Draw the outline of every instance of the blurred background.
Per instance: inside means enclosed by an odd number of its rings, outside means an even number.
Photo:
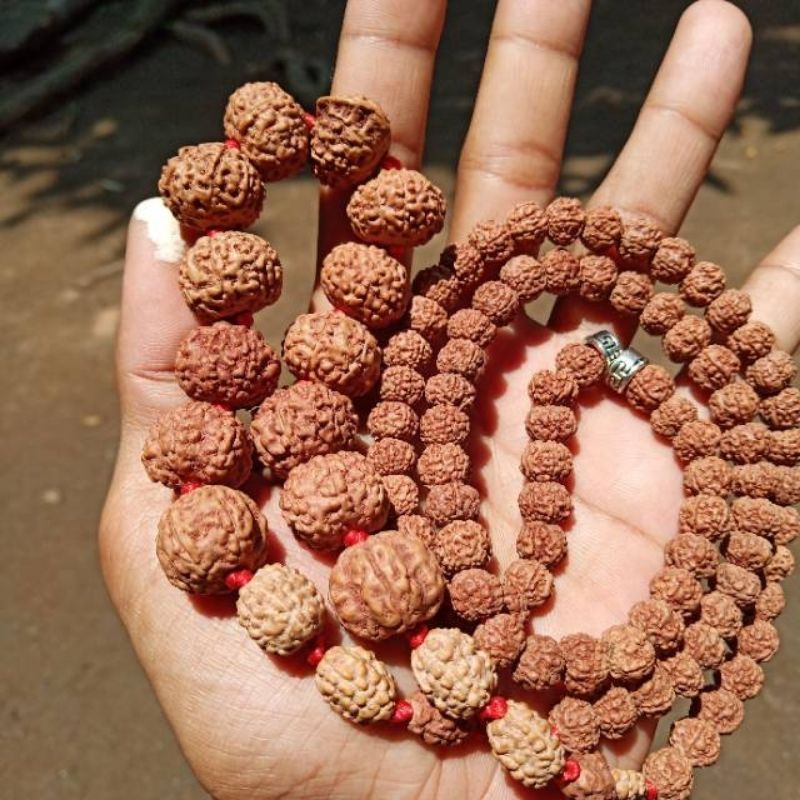
[[[197,800],[205,795],[185,764],[107,599],[97,566],[95,529],[115,454],[118,419],[112,366],[126,222],[136,202],[154,194],[160,166],[180,145],[219,139],[226,96],[247,80],[277,80],[308,107],[328,87],[344,0],[205,2],[172,0],[4,0],[0,6],[0,342],[3,390],[0,399],[2,541],[5,595],[0,630],[0,794],[9,798]],[[796,0],[739,2],[754,24],[755,42],[749,77],[737,115],[683,230],[704,257],[727,265],[735,285],[768,248],[800,220],[800,6]],[[584,196],[598,184],[633,124],[640,104],[685,2],[631,3],[626,0],[597,0],[582,65],[562,190]],[[719,766],[699,774],[696,798],[797,798],[800,771],[794,745],[799,714],[797,596],[779,624],[784,647],[769,668],[763,695],[749,703],[744,730],[727,740]],[[427,170],[448,192],[478,82],[494,3],[487,0],[452,0],[439,60],[428,141]],[[288,271],[284,296],[257,320],[273,346],[305,300],[313,277],[316,185],[307,177],[272,186],[259,230],[275,244]],[[800,589],[797,578],[787,588],[790,597]]]

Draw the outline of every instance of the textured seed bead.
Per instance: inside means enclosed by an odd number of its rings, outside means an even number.
[[[797,463],[800,458],[800,429],[795,428],[788,430],[771,432],[767,439],[767,447],[769,460],[777,464],[791,466]]]
[[[436,366],[439,372],[447,372],[459,374],[471,381],[475,381],[480,375],[486,363],[487,357],[483,349],[474,342],[467,339],[459,339],[455,338],[449,340],[441,349],[437,355]]]
[[[653,295],[642,310],[639,319],[639,324],[648,334],[662,336],[685,316],[685,304],[678,294],[662,292]]]
[[[769,326],[759,321],[751,321],[734,330],[728,337],[726,344],[740,358],[743,363],[751,363],[760,358],[767,355],[775,345],[775,335]]]
[[[395,515],[413,514],[418,508],[419,502],[419,489],[415,481],[407,475],[403,474],[383,475],[382,481],[391,509]]]
[[[723,563],[718,568],[716,574],[716,589],[730,596],[738,605],[745,607],[753,604],[761,591],[761,584],[757,575],[733,564]]]
[[[526,201],[515,206],[506,218],[506,226],[511,236],[516,253],[536,256],[547,234],[547,218],[543,209],[536,203],[532,201]]]
[[[608,668],[605,647],[601,641],[587,634],[579,633],[569,635],[562,638],[559,643],[560,649],[564,659],[565,667],[564,683],[568,692],[580,696],[591,696],[600,690],[606,683],[608,679]]]
[[[390,437],[375,441],[369,449],[367,456],[367,461],[380,475],[407,474],[413,469],[416,460],[416,456],[413,446],[407,442]]]
[[[575,198],[565,197],[560,197],[553,200],[545,209],[547,224],[547,236],[554,244],[562,246],[570,245],[578,238],[583,230],[586,219],[586,214],[579,200]]]
[[[616,282],[618,273],[616,265],[612,259],[606,256],[598,255],[585,255],[580,259],[579,268],[579,281],[578,290],[581,297],[594,302],[599,302],[608,298]]]
[[[732,597],[719,591],[712,591],[704,596],[701,602],[701,621],[713,627],[724,638],[731,638],[737,635],[743,625],[743,613]]]
[[[688,275],[694,264],[695,250],[686,240],[679,237],[668,237],[661,240],[652,261],[650,272],[654,280],[669,284],[677,284]]]
[[[396,401],[381,401],[374,406],[367,419],[367,427],[370,434],[376,438],[383,438],[390,437],[405,440],[412,440],[416,435],[419,428],[419,417],[407,404]]]
[[[709,456],[695,459],[688,464],[684,472],[684,488],[690,494],[700,494],[726,496],[730,487],[732,478],[732,468],[727,462],[716,456]]]
[[[631,693],[640,713],[645,716],[654,717],[662,716],[670,710],[675,700],[675,691],[671,680],[666,670],[658,662],[651,676],[640,685]]]
[[[524,449],[520,463],[520,469],[527,480],[534,481],[563,481],[572,471],[572,456],[568,448],[558,441],[530,441]]]
[[[489,558],[490,552],[490,541],[488,532],[485,527],[476,521],[468,520],[458,520],[450,523],[442,528],[433,535],[431,547],[439,562],[442,571],[447,575],[452,575],[460,571],[483,566]]]
[[[652,260],[662,239],[663,235],[656,225],[643,215],[626,215],[623,221],[623,229],[618,247],[618,251],[621,262],[627,266],[638,269],[646,268]]]
[[[630,624],[643,631],[655,648],[661,653],[668,653],[674,651],[682,641],[684,629],[684,623],[681,615],[665,600],[657,598],[641,601],[633,605],[629,613]]]
[[[508,325],[514,318],[519,310],[520,304],[519,296],[510,286],[499,280],[484,282],[476,289],[472,297],[471,306],[485,315],[496,325],[501,326]]]
[[[606,656],[610,675],[615,680],[625,682],[633,682],[643,679],[652,672],[656,660],[655,650],[645,633],[635,626],[626,624],[611,627],[602,634],[601,641],[606,649]]]
[[[696,697],[705,686],[705,679],[703,671],[698,663],[686,650],[683,650],[660,662],[661,668],[668,677],[675,694],[688,698]]]
[[[781,527],[781,513],[778,506],[765,498],[740,497],[731,504],[732,517],[736,528],[741,532],[746,532],[764,536],[773,539]]]
[[[690,305],[698,307],[706,307],[725,290],[725,274],[721,267],[711,262],[701,261],[696,263],[680,284],[679,291],[684,300]]]
[[[405,366],[393,366],[385,369],[382,374],[379,395],[381,400],[403,402],[410,406],[414,406],[422,399],[425,388],[425,379],[417,371]]]
[[[535,372],[528,383],[528,394],[533,403],[540,405],[562,405],[571,406],[577,398],[580,387],[572,371],[561,369],[557,371],[543,370]]]
[[[737,425],[723,432],[720,442],[720,455],[730,461],[738,464],[758,462],[765,457],[770,446],[770,435],[768,430],[763,424],[756,422],[751,422]]]
[[[601,733],[604,737],[614,740],[620,738],[631,729],[638,719],[638,711],[630,692],[623,687],[615,686],[604,693],[593,705]]]
[[[399,532],[407,536],[414,536],[420,539],[428,548],[432,547],[435,533],[434,528],[430,521],[424,516],[420,514],[398,515],[396,522],[396,526]]]
[[[732,493],[738,496],[748,496],[754,498],[766,498],[770,497],[774,489],[777,476],[775,466],[765,461],[761,461],[751,464],[737,465],[732,468],[730,489]]]
[[[517,293],[520,303],[525,304],[537,298],[546,289],[546,279],[544,267],[537,259],[529,255],[518,255],[507,261],[500,270],[499,277],[503,282]]]
[[[567,518],[572,512],[572,497],[565,487],[559,483],[553,482],[526,482],[523,487],[518,499],[519,508],[524,520],[539,520],[544,522],[553,523],[559,522]]]
[[[483,313],[473,308],[459,310],[448,319],[447,326],[447,333],[451,340],[456,339],[467,339],[473,342],[481,348],[487,347],[495,337],[497,330],[496,325]]]
[[[703,594],[703,587],[689,571],[681,568],[667,566],[654,576],[650,583],[651,596],[665,600],[676,610],[684,614],[690,614],[698,608]]]
[[[599,721],[591,703],[580,699],[567,696],[554,706],[551,710],[548,718],[558,737],[567,750],[577,753],[585,753],[594,750],[599,743],[600,737]]]
[[[759,398],[755,391],[747,384],[743,382],[734,382],[714,391],[709,398],[709,410],[712,421],[724,429],[740,424],[748,422],[755,416],[759,406]]]
[[[720,734],[729,734],[734,732],[742,723],[744,716],[744,707],[742,701],[733,693],[725,689],[716,689],[703,692],[698,696],[697,711],[696,716],[713,724]]]
[[[679,511],[679,530],[681,534],[698,534],[712,541],[716,541],[727,533],[731,526],[731,515],[729,506],[725,499],[717,494],[698,494],[684,500]]]
[[[666,747],[649,754],[642,767],[643,776],[657,788],[659,800],[686,800],[690,797],[693,786],[693,772],[691,762],[684,756],[682,752],[672,747]]]
[[[448,588],[451,604],[454,610],[459,616],[468,621],[479,621],[499,612],[503,607],[503,587],[499,578],[486,570],[478,568],[471,568],[456,573],[449,583]]]
[[[561,681],[564,673],[565,665],[563,654],[557,641],[551,637],[540,635],[532,635],[527,638],[525,647],[520,657],[513,675],[514,680],[530,691],[541,691],[556,685]]]
[[[715,546],[706,537],[696,534],[690,533],[688,534],[680,534],[668,543],[665,548],[665,563],[670,566],[682,567],[699,578],[714,576],[719,560],[719,555]]]
[[[772,555],[772,547],[769,541],[763,537],[752,533],[737,531],[733,531],[728,539],[725,550],[726,559],[731,563],[751,571],[761,570],[768,562]]]
[[[784,611],[786,604],[785,594],[779,583],[769,582],[759,595],[756,601],[755,608],[755,614],[757,619],[771,621],[777,618]]]
[[[770,561],[764,569],[764,575],[766,580],[771,582],[783,580],[791,575],[795,569],[795,560],[793,555],[789,549],[783,545],[778,545],[773,556]]]
[[[795,467],[773,466],[773,484],[771,492],[769,496],[776,503],[782,506],[788,506],[795,505],[800,502],[800,469]]]
[[[587,210],[584,226],[580,236],[581,240],[586,247],[595,252],[602,252],[618,244],[622,233],[622,222],[618,213],[615,209],[607,207],[599,207]]]
[[[688,377],[699,387],[709,392],[719,389],[728,384],[735,378],[741,366],[738,357],[729,349],[721,345],[711,344],[703,349],[690,363],[688,367]]]
[[[548,566],[552,566],[562,560],[566,553],[566,535],[563,529],[558,525],[537,520],[531,520],[523,523],[517,537],[516,546],[517,554],[522,558],[532,558]]]
[[[444,249],[439,261],[452,269],[459,281],[466,287],[473,288],[486,278],[486,263],[478,250],[470,244],[453,244]]]
[[[518,614],[501,613],[493,615],[477,626],[473,634],[476,646],[488,653],[492,658],[496,666],[502,668],[510,667],[517,659],[525,644],[525,632],[522,617]]]
[[[474,487],[458,482],[432,486],[425,501],[425,513],[436,525],[443,526],[455,520],[475,519],[478,515],[480,506],[480,498],[478,492]]]
[[[703,622],[695,622],[687,627],[684,633],[684,648],[698,663],[702,669],[710,669],[719,666],[725,658],[726,650],[725,644],[723,639],[715,628]]]
[[[532,559],[516,559],[506,569],[503,576],[503,584],[504,602],[509,611],[516,612],[522,612],[537,607],[546,601],[552,593],[553,587],[553,577],[549,570],[542,564]]]
[[[529,437],[534,440],[553,441],[563,441],[574,435],[577,429],[577,419],[572,409],[565,406],[551,405],[541,406],[533,405],[529,410],[525,420],[525,427]]]
[[[722,664],[719,669],[721,688],[732,693],[741,700],[751,699],[759,693],[764,684],[764,673],[758,662],[746,655],[738,654]]]
[[[579,283],[580,264],[576,256],[566,250],[556,248],[545,254],[540,260],[545,273],[545,285],[548,292],[557,296],[566,296],[577,290]]]
[[[774,430],[785,430],[800,425],[800,390],[793,387],[785,389],[773,396],[762,399],[759,406],[759,413],[770,428]]]
[[[672,376],[661,365],[648,364],[634,375],[624,390],[624,396],[635,409],[645,413],[654,411],[674,393],[675,387]]]
[[[582,389],[599,382],[602,378],[605,370],[605,364],[602,356],[595,348],[585,344],[573,343],[563,347],[556,356],[556,366],[558,370],[565,370],[571,372]]]
[[[457,745],[466,739],[469,734],[469,729],[465,724],[458,721],[449,719],[431,704],[423,692],[418,690],[409,696],[408,700],[413,710],[413,715],[407,726],[410,732],[420,736],[426,744],[444,746]]]
[[[683,425],[698,418],[697,407],[688,399],[673,394],[650,413],[650,423],[653,431],[659,435],[671,438],[677,434]]]
[[[476,249],[484,260],[489,268],[495,268],[509,259],[514,253],[514,243],[510,230],[505,223],[492,220],[487,220],[474,226],[468,237],[468,243]]]
[[[713,330],[720,335],[728,335],[745,324],[752,310],[752,304],[749,296],[746,292],[736,289],[727,289],[709,304],[705,312],[706,318]]]
[[[686,463],[695,459],[717,454],[721,437],[721,431],[717,425],[705,420],[698,420],[684,424],[673,439],[672,445],[676,455],[680,460]]]
[[[633,271],[624,271],[619,274],[615,286],[610,295],[610,302],[613,308],[621,313],[629,315],[639,315],[644,309],[654,294],[654,288],[652,282],[648,276],[642,273]]]
[[[670,360],[679,363],[687,362],[699,355],[702,350],[710,344],[712,335],[711,329],[705,319],[692,315],[686,315],[667,331],[662,340],[663,349]]]
[[[397,366],[404,366],[421,372],[430,364],[433,354],[431,346],[427,340],[414,330],[408,330],[394,334],[383,349],[383,364],[388,367]]]
[[[426,401],[430,406],[441,405],[449,405],[462,411],[471,407],[476,397],[476,387],[463,376],[455,373],[440,373],[430,377],[425,384],[424,391]]]
[[[412,289],[414,293],[435,301],[449,313],[453,311],[462,304],[462,286],[451,268],[441,264],[435,264],[418,272],[412,282]]]
[[[417,473],[422,483],[427,486],[455,481],[465,481],[469,473],[470,465],[469,457],[462,447],[453,443],[446,444],[432,444],[425,447],[417,462]]]
[[[438,404],[430,407],[424,412],[420,420],[420,437],[425,445],[438,444],[460,444],[466,439],[470,431],[470,419],[466,413],[453,405]]]
[[[619,769],[615,768],[611,770],[615,781],[614,797],[618,800],[641,800],[646,797],[647,788],[643,774],[637,770]]]
[[[745,377],[748,383],[761,395],[770,395],[779,392],[787,387],[794,379],[797,373],[797,368],[790,354],[779,350],[775,350],[770,353],[756,360],[746,370]]]
[[[752,658],[758,662],[769,661],[777,652],[780,643],[777,631],[772,623],[766,620],[756,619],[749,625],[743,627],[738,636],[738,653]]]
[[[448,320],[448,313],[437,301],[416,294],[411,300],[407,315],[408,327],[421,335],[430,343],[435,343],[439,341],[447,328]]]
[[[562,785],[561,790],[564,795],[571,800],[613,800],[616,783],[605,757],[598,752],[583,754],[575,754],[571,759],[576,763],[579,770],[579,776],[574,780]]]

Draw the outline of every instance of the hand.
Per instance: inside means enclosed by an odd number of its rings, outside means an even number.
[[[174,270],[158,258],[142,222],[134,220],[129,234],[118,357],[122,418],[120,451],[100,530],[102,562],[110,593],[190,763],[207,789],[219,798],[500,798],[523,793],[482,746],[468,746],[449,756],[384,727],[363,731],[339,719],[320,699],[311,676],[264,656],[220,605],[196,602],[167,584],[156,562],[153,541],[158,519],[171,500],[171,492],[150,482],[138,460],[146,430],[157,414],[185,400],[172,375],[175,347],[195,322],[177,291]],[[663,544],[672,536],[682,495],[681,473],[669,447],[653,435],[645,418],[598,392],[581,410],[568,564],[557,573],[555,602],[533,620],[537,631],[558,636],[581,630],[594,634],[624,619],[630,606],[647,595],[648,580],[661,565]],[[520,200],[550,201],[556,188],[579,56],[591,4],[586,0],[500,0],[472,121],[460,161],[450,237],[462,241],[476,220],[501,217]],[[739,95],[752,34],[742,13],[723,0],[700,0],[686,10],[629,140],[591,202],[649,215],[666,232],[676,232],[703,178]],[[572,299],[558,302],[546,327],[522,318],[493,345],[476,412],[473,451],[486,521],[501,565],[511,560],[519,521],[516,507],[527,383],[533,371],[552,366],[557,349],[601,325],[630,337],[630,327],[601,310]],[[364,94],[380,101],[393,123],[392,153],[413,168],[420,163],[435,51],[443,23],[445,0],[351,0],[347,9],[332,92]],[[781,347],[792,351],[800,339],[800,228],[774,250],[748,280],[756,317],[774,326]],[[277,491],[272,491],[263,509],[291,564],[296,565],[326,591],[328,567],[296,544],[277,508]],[[340,197],[324,196],[319,230],[322,253],[343,234]],[[649,747],[651,730],[642,726],[611,751],[610,759],[637,767]],[[387,656],[403,690],[411,689],[407,658],[401,647]]]

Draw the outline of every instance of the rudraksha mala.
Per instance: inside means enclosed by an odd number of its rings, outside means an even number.
[[[663,235],[648,220],[558,197],[544,209],[532,202],[517,205],[504,220],[482,222],[410,283],[399,252],[426,242],[443,228],[446,204],[439,189],[389,156],[390,122],[377,104],[363,97],[322,97],[313,118],[276,84],[246,84],[232,95],[224,118],[227,141],[184,148],[164,167],[159,189],[176,219],[199,234],[180,266],[179,287],[201,323],[177,351],[176,375],[191,401],[157,420],[142,456],[149,475],[180,493],[159,524],[156,553],[169,581],[183,590],[202,594],[238,591],[238,621],[265,652],[288,655],[305,649],[322,696],[348,721],[402,723],[429,745],[458,745],[483,721],[492,751],[512,776],[531,788],[555,781],[568,798],[682,800],[691,794],[694,768],[708,766],[718,758],[721,737],[741,725],[745,701],[758,693],[765,678],[761,667],[779,648],[773,621],[786,604],[780,582],[795,568],[788,545],[799,532],[800,392],[791,386],[797,368],[766,325],[750,319],[750,297],[725,285],[725,273],[717,264],[697,260],[688,241]],[[684,470],[685,498],[661,570],[650,582],[650,596],[598,638],[576,633],[560,639],[528,633],[529,616],[553,593],[552,568],[565,556],[572,499],[564,483],[574,467],[569,442],[577,430],[576,404],[582,390],[604,383],[650,420],[654,433],[669,440]],[[491,536],[481,521],[479,492],[470,484],[470,414],[491,341],[521,308],[544,292],[606,303],[663,340],[664,351],[708,397],[708,419],[676,388],[672,376],[605,331],[562,347],[552,368],[531,375],[519,507],[518,558],[499,576],[488,569]],[[282,358],[297,382],[278,390],[279,360],[260,334],[250,328],[252,314],[278,298],[283,277],[279,256],[264,239],[238,230],[256,221],[264,198],[263,183],[296,174],[309,158],[321,183],[351,194],[347,209],[355,241],[334,248],[324,259],[320,283],[335,310],[302,315],[286,330]],[[362,646],[326,646],[320,636],[326,607],[315,585],[294,568],[268,562],[267,524],[254,502],[238,489],[250,474],[254,450],[270,479],[283,482],[279,507],[296,536],[309,547],[341,552],[330,575],[329,600],[337,618],[352,635],[372,642],[405,633],[419,690],[401,701],[388,667]],[[643,717],[661,717],[678,696],[693,698],[690,714],[673,725],[667,746],[648,755],[641,771],[611,769],[598,749],[602,739],[619,739]],[[528,691],[561,690],[547,720],[523,703],[495,695],[500,668]],[[428,627],[445,600],[473,633],[454,627]],[[367,439],[358,438],[357,397],[367,397]],[[254,413],[249,431],[234,415],[240,407]],[[678,293],[660,290],[656,284],[678,284]]]

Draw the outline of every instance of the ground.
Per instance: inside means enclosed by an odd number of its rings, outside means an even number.
[[[95,530],[117,443],[117,412],[112,365],[126,219],[135,202],[153,194],[160,164],[181,144],[218,139],[224,98],[236,85],[253,78],[285,79],[285,74],[264,68],[267,40],[253,24],[234,24],[220,29],[235,54],[227,67],[164,32],[131,58],[60,103],[45,117],[19,126],[3,140],[0,165],[0,303],[3,325],[0,353],[6,377],[0,401],[4,575],[1,678],[0,777],[5,796],[72,800],[193,799],[205,796],[185,764],[106,597],[97,565]],[[743,102],[683,230],[705,257],[727,265],[735,285],[772,243],[798,222],[796,194],[800,176],[800,61],[796,56],[800,32],[792,0],[744,4],[757,30],[753,60]],[[569,143],[563,190],[584,195],[596,185],[627,132],[683,3],[634,4],[600,0],[595,11]],[[795,679],[800,648],[796,596],[779,624],[784,648],[767,670],[768,680],[762,696],[749,704],[744,730],[726,741],[720,765],[699,775],[696,796],[708,800],[770,796],[778,800],[794,799],[800,773],[793,746],[800,702]],[[428,167],[448,190],[482,62],[491,2],[453,2],[437,77],[429,136]],[[277,246],[288,271],[284,297],[257,321],[273,345],[301,306],[312,277],[315,230],[310,220],[316,189],[310,178],[270,187],[267,209],[258,229]],[[294,43],[331,64],[342,1],[306,0],[290,20]],[[797,578],[787,587],[791,597],[800,588]]]

